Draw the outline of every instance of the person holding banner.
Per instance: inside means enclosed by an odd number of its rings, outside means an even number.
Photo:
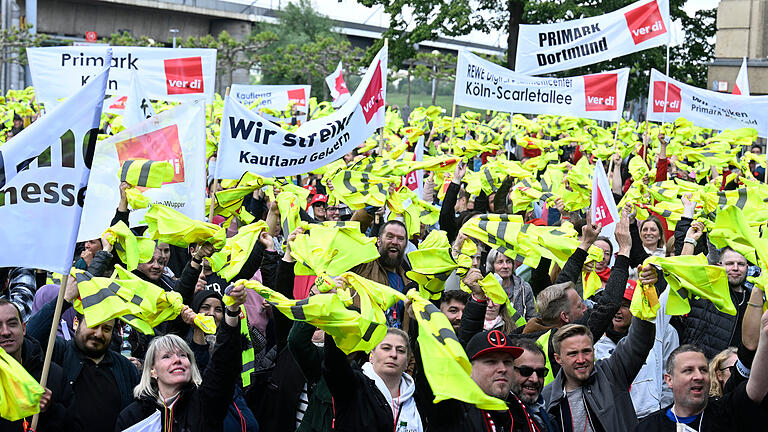
[[[64,370],[75,394],[75,404],[73,412],[80,417],[82,424],[89,429],[109,431],[114,430],[116,421],[120,411],[131,403],[133,387],[139,383],[139,374],[136,367],[131,361],[109,348],[112,340],[114,327],[118,320],[112,319],[90,329],[83,314],[76,313],[77,322],[73,338],[68,341],[58,337],[53,348],[53,362],[60,364]],[[55,298],[33,316],[27,324],[27,335],[38,341],[43,349],[46,348],[56,302]],[[77,283],[74,277],[70,276],[64,298],[64,312],[72,307],[72,301],[79,296]]]

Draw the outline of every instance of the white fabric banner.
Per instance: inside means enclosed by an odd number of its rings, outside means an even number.
[[[291,118],[279,118],[261,113],[261,108],[266,108],[278,111],[285,111],[292,102],[297,111],[297,117],[303,122],[308,120],[308,112],[309,100],[311,89],[311,85],[253,85],[233,84],[230,89],[230,96],[246,106],[260,100],[257,109],[263,117],[273,121],[290,123]]]
[[[343,73],[342,62],[340,61],[335,71],[325,78],[326,84],[328,85],[332,99],[332,105],[335,109],[341,106],[350,98],[350,93],[344,80]]]
[[[291,176],[305,173],[323,166],[342,157],[370,137],[376,129],[384,126],[385,111],[387,64],[387,51],[386,46],[376,55],[356,91],[346,104],[329,116],[305,123],[292,133],[272,124],[262,117],[252,112],[229,96],[225,101],[216,168],[216,179],[238,179],[244,173],[250,171],[265,177]]]
[[[123,120],[122,125],[126,128],[134,125],[156,114],[149,99],[144,94],[138,74],[134,71],[132,73],[130,90],[125,105],[123,113]]]
[[[100,238],[114,216],[119,200],[119,178],[117,174],[122,162],[131,159],[145,159],[170,162],[176,168],[173,180],[159,188],[146,189],[142,193],[153,203],[159,203],[173,208],[193,219],[202,220],[205,213],[204,197],[205,183],[205,112],[202,100],[182,104],[143,121],[97,144],[94,159],[93,170],[88,187],[88,193],[78,236],[78,241]],[[131,210],[129,219],[131,227],[140,225],[146,210]]]
[[[179,48],[131,47],[112,47],[113,53],[107,91],[107,95],[127,95],[129,90],[132,70],[140,75],[146,96],[154,100],[175,101],[179,102],[203,99],[212,104],[215,84],[216,57],[217,51],[213,49]],[[67,97],[73,94],[104,67],[104,57],[108,46],[60,46],[54,47],[27,48],[30,70],[37,97],[48,109],[57,104],[59,99]]]
[[[0,190],[0,237],[4,240],[0,256],[0,266],[37,268],[67,274],[71,268],[78,229],[97,137],[109,68],[105,67],[83,87],[48,114],[39,119],[3,145],[0,159],[4,162],[3,183]]]
[[[565,115],[609,121],[618,121],[621,116],[624,105],[629,69],[625,68],[598,74],[560,78],[532,77],[516,73],[473,54],[462,50],[458,56],[454,98],[454,104],[475,108],[517,113]]]
[[[640,0],[616,11],[602,15],[552,24],[528,25],[520,25],[516,55],[515,71],[525,74],[536,75],[566,70],[600,62],[669,43],[671,31],[671,24],[668,0]]]
[[[732,93],[732,94],[739,95],[749,96],[750,94],[748,78],[747,62],[747,58],[743,56],[743,61],[737,76]]]
[[[656,122],[672,122],[679,117],[683,117],[699,127],[713,128],[720,130],[748,127],[756,129],[760,137],[768,137],[768,96],[745,96],[711,91],[691,86],[667,77],[659,71],[652,69],[648,98],[647,111],[647,119]],[[665,104],[665,79],[669,82]],[[669,106],[665,113],[665,105]]]

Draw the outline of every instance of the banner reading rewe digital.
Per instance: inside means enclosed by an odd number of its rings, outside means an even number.
[[[756,129],[760,137],[768,137],[768,96],[746,96],[715,92],[691,86],[667,77],[658,71],[652,68],[647,107],[647,120],[661,122],[672,122],[679,117],[683,117],[697,126],[721,130],[748,127]],[[665,80],[669,83],[665,102]],[[665,113],[665,105],[669,106]]]
[[[259,104],[257,110],[261,111],[262,107],[278,111],[286,111],[290,105],[296,108],[298,119],[302,121],[308,121],[308,102],[311,89],[311,85],[254,85],[232,84],[230,91],[230,95],[239,102],[246,106],[248,106],[258,100]],[[279,121],[291,121],[290,117],[286,118],[278,118],[261,113],[263,116],[270,120]]]
[[[515,71],[525,74],[536,75],[566,70],[595,63],[668,43],[670,39],[670,27],[669,0],[642,0],[610,13],[598,16],[552,24],[532,25],[520,25],[517,48]]]
[[[264,118],[252,112],[229,96],[225,100],[219,144],[216,179],[237,179],[248,171],[267,177],[291,176],[305,173],[323,166],[342,157],[370,137],[377,128],[383,127],[385,118],[386,81],[387,69],[387,50],[386,45],[375,57],[354,94],[339,110],[329,116],[305,123],[292,133],[272,124]]]
[[[112,47],[113,54],[106,94],[111,95],[128,95],[132,72],[136,72],[139,76],[146,96],[154,100],[174,101],[179,102],[201,99],[212,104],[215,84],[216,49],[128,47]],[[27,54],[37,99],[41,101],[49,108],[57,104],[59,100],[71,96],[103,69],[107,46],[59,46],[55,47],[27,48]]]
[[[628,68],[590,75],[559,78],[532,77],[516,73],[465,51],[460,51],[457,63],[454,99],[455,104],[475,108],[518,113],[566,115],[610,121],[618,121],[623,109],[628,78]]]

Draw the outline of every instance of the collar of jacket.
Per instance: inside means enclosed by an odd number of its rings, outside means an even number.
[[[561,367],[551,384],[552,388],[557,390],[553,392],[551,404],[552,405],[558,404],[565,396],[564,382],[564,369]],[[591,386],[595,382],[597,373],[597,365],[595,364],[587,380],[580,386],[583,388]]]

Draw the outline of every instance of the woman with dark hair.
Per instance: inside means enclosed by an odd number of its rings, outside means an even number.
[[[641,222],[639,226],[640,236],[645,251],[650,255],[664,257],[666,256],[666,241],[664,237],[664,230],[662,225],[658,218],[652,216]]]

